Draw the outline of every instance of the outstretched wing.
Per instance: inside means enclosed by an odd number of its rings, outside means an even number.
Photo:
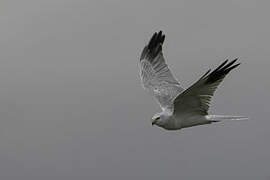
[[[211,99],[215,91],[226,75],[233,69],[240,65],[240,63],[236,64],[233,63],[235,63],[237,59],[234,60],[228,63],[227,64],[228,60],[224,61],[220,66],[210,73],[211,70],[207,71],[199,80],[190,87],[177,96],[177,97],[174,101],[174,112],[175,114],[180,113],[194,113],[202,115],[207,115]]]
[[[142,52],[140,60],[140,74],[142,83],[144,88],[146,89],[156,98],[162,109],[170,108],[173,104],[173,101],[178,94],[183,90],[177,80],[173,76],[170,70],[165,62],[162,51],[162,45],[165,39],[165,35],[162,34],[162,30],[158,33],[154,33],[154,34],[149,42],[145,47]]]

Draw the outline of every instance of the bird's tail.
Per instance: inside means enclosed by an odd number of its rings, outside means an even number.
[[[246,120],[249,118],[247,117],[242,116],[238,116],[222,115],[206,115],[206,117],[205,115],[206,119],[212,122],[219,122],[225,120]]]

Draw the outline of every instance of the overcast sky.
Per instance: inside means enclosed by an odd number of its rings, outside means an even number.
[[[269,117],[270,85],[269,69],[270,43],[269,2],[265,0],[235,0],[219,1],[215,0],[147,1],[140,0],[132,1],[116,0],[112,1],[58,0],[33,0],[15,1],[1,0],[0,6],[0,180],[105,180],[136,180],[140,179],[151,180],[177,179],[194,180],[225,180],[229,179],[246,180],[268,180],[270,176],[270,121]],[[211,114],[241,115],[248,116],[251,120],[242,122],[228,122],[190,128],[174,132],[169,132],[151,125],[151,117],[160,110],[156,102],[141,87],[138,71],[138,64],[141,51],[154,32],[161,30],[167,35],[163,48],[165,57],[171,69],[184,88],[189,86],[210,68],[214,68],[227,58],[232,59],[238,57],[242,64],[228,75],[217,91],[210,110]]]

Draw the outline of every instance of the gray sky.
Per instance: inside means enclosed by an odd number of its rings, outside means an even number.
[[[172,1],[131,1],[35,0],[14,1],[2,0],[0,4],[0,133],[0,179],[7,180],[87,180],[91,179],[134,180],[140,179],[155,180],[171,179],[200,180],[232,179],[243,180],[270,179],[270,142],[269,96],[270,88],[269,71],[270,43],[269,2],[261,0],[236,0],[220,1],[214,0],[196,1],[192,0]],[[232,59],[238,57],[243,64],[228,76],[215,94],[210,112],[214,114],[242,115],[249,116],[251,120],[244,122],[229,122],[191,128],[175,132],[168,132],[156,127],[151,127],[151,116],[160,110],[156,103],[141,87],[138,72],[138,59],[142,49],[153,33],[162,29],[166,35],[164,53],[169,65],[182,86],[186,88],[210,68],[214,68],[227,58]]]

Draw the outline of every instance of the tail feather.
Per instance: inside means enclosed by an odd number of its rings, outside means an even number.
[[[248,118],[249,117],[242,116],[238,116],[222,115],[206,115],[206,117],[205,115],[206,119],[212,122],[217,122],[225,120],[247,120]]]

